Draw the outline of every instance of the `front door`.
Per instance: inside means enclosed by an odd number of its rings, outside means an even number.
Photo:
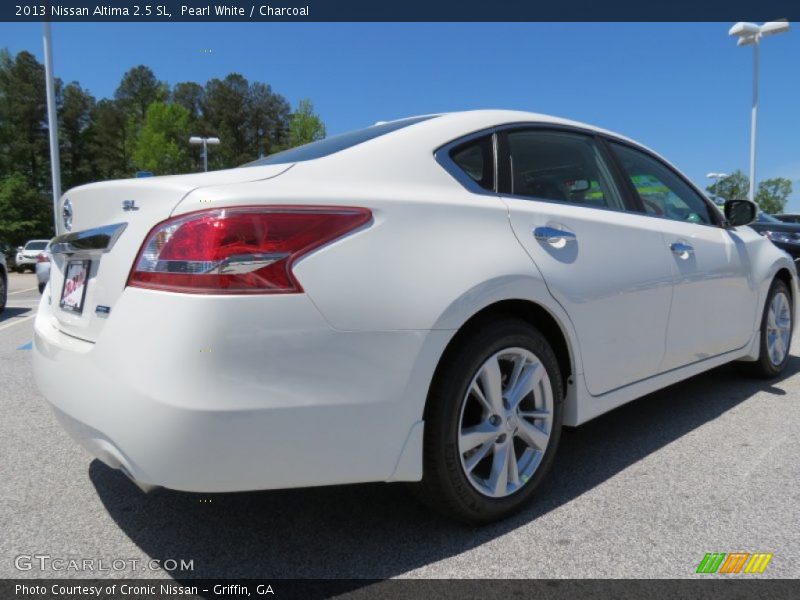
[[[652,227],[662,230],[665,247],[669,248],[675,284],[664,360],[660,370],[665,371],[741,348],[749,342],[753,332],[753,320],[756,314],[757,294],[751,275],[752,271],[745,242],[733,231],[720,226],[722,217],[707,201],[673,170],[655,157],[623,144],[611,142],[610,146],[641,202],[645,213],[651,215]]]

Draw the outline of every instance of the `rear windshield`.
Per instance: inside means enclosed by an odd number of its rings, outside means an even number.
[[[378,124],[366,128],[345,133],[327,138],[274,154],[247,164],[243,166],[259,166],[307,161],[327,156],[389,133],[429,119],[434,116],[423,116]]]
[[[25,246],[25,250],[42,250],[46,248],[48,241],[30,241]]]

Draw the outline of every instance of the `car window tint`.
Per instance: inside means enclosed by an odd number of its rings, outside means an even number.
[[[300,162],[325,157],[378,137],[435,117],[435,115],[410,118],[377,124],[363,129],[352,131],[300,146],[259,159],[242,166],[258,166]]]
[[[44,249],[47,245],[47,241],[40,241],[36,242],[30,242],[25,245],[25,250],[40,250]]]
[[[475,140],[471,140],[451,150],[450,155],[453,162],[481,187],[487,190],[494,190],[494,158],[492,136],[488,135]]]
[[[675,220],[697,223],[711,224],[715,222],[711,215],[708,204],[684,181],[665,165],[651,156],[621,144],[611,143],[613,150],[641,199],[646,213]]]
[[[509,132],[508,137],[512,176],[512,194],[518,196],[580,204],[589,206],[622,210],[624,206],[606,165],[593,139],[585,135],[552,131],[520,130]]]

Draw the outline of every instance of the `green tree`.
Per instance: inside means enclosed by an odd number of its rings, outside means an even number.
[[[290,118],[290,106],[284,97],[273,92],[269,85],[259,82],[254,82],[249,85],[247,99],[248,117],[246,121],[246,128],[250,135],[249,141],[252,154],[248,155],[248,160],[275,152],[285,145],[287,140]]]
[[[147,110],[146,116],[136,142],[133,157],[135,165],[140,169],[150,171],[156,174],[170,174],[186,172],[191,169],[191,161],[188,150],[189,124],[190,114],[185,108],[177,104],[168,104],[161,102],[154,102]]]
[[[720,197],[725,201],[735,199],[743,199],[748,198],[749,186],[749,178],[740,170],[736,170],[731,174],[724,178],[717,181],[713,184],[706,187],[706,190],[710,193],[712,197]]]
[[[771,178],[760,182],[756,194],[755,200],[764,212],[771,214],[777,214],[782,213],[792,192],[792,183],[789,179],[783,178]]]
[[[202,110],[205,93],[204,87],[195,82],[182,82],[175,85],[172,94],[172,102],[182,106],[190,113],[190,118],[193,123],[199,121],[202,117]]]
[[[89,181],[93,178],[93,157],[90,151],[90,127],[96,100],[75,81],[63,87],[61,104],[59,112],[59,136],[60,140],[62,183],[64,190]]]
[[[303,99],[299,103],[296,111],[292,114],[289,129],[288,142],[287,147],[295,147],[325,138],[326,134],[326,128],[319,116],[314,113],[312,102],[308,99]]]
[[[167,84],[158,80],[151,69],[143,65],[140,65],[131,69],[124,74],[120,83],[115,92],[115,98],[121,109],[129,115],[137,125],[145,121],[149,106],[154,102],[165,102],[169,95],[169,89]]]
[[[52,211],[49,197],[46,193],[32,189],[25,175],[21,173],[16,173],[0,178],[0,238],[15,246],[20,245],[32,238],[48,238],[53,236],[52,219]]]
[[[784,178],[773,178],[759,182],[756,192],[755,201],[763,211],[769,214],[776,214],[782,212],[792,192],[792,182]],[[736,170],[732,174],[705,188],[714,197],[719,196],[725,200],[749,198],[749,178],[740,170]]]
[[[212,135],[206,122],[203,115],[203,107],[205,96],[205,90],[203,86],[195,82],[182,82],[174,85],[171,101],[183,107],[189,112],[191,133],[194,135]],[[191,170],[196,171],[202,170],[203,162],[200,152],[193,151],[190,153],[192,164]]]
[[[206,85],[202,106],[203,122],[207,128],[204,134],[220,136],[221,143],[210,155],[210,163],[216,168],[236,166],[248,162],[261,155],[270,153],[280,148],[285,142],[288,134],[290,108],[288,102],[280,95],[273,92],[270,86],[258,82],[251,84],[241,74],[233,73],[222,79],[212,79]]]
[[[49,185],[49,165],[48,134],[46,118],[46,100],[44,70],[42,66],[31,53],[22,50],[13,58],[5,49],[0,54],[0,125],[0,165],[3,169],[1,173],[19,173],[24,175],[29,185],[39,190],[46,189]]]
[[[90,152],[93,158],[92,170],[94,178],[102,180],[133,176],[133,168],[131,157],[134,135],[125,112],[116,101],[104,99],[97,102],[92,113],[92,121],[88,136],[89,140]]]

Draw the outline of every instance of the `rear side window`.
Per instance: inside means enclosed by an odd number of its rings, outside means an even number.
[[[450,151],[450,158],[468,177],[482,188],[491,191],[495,189],[494,158],[492,135],[487,135],[457,146]]]
[[[422,116],[378,124],[366,128],[345,133],[307,144],[268,156],[243,166],[257,166],[301,162],[324,157],[409,126],[432,118],[435,116]]]

